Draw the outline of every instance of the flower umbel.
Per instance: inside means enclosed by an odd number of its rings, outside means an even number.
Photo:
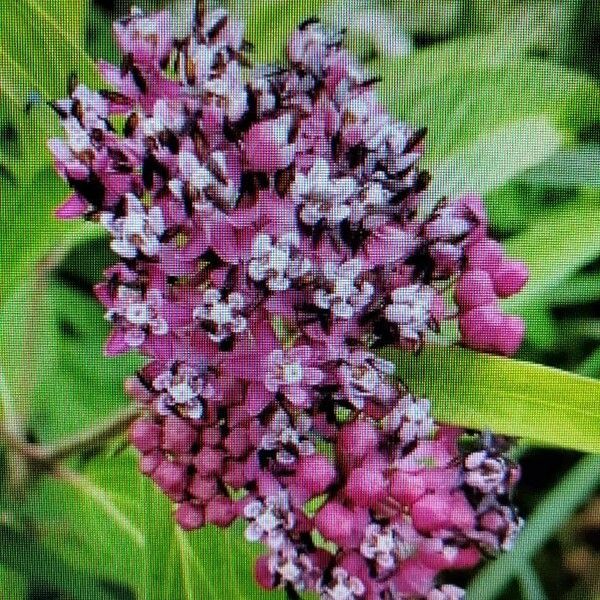
[[[438,579],[440,572],[474,567],[484,556],[510,549],[523,522],[509,500],[520,470],[483,435],[465,452],[462,430],[433,420],[428,399],[415,397],[394,378],[394,364],[377,356],[376,348],[394,343],[407,353],[435,343],[440,326],[454,321],[463,346],[508,355],[517,350],[524,332],[521,320],[502,314],[498,300],[519,292],[528,277],[525,266],[506,257],[500,245],[488,238],[484,208],[478,197],[447,198],[427,212],[423,198],[430,176],[419,168],[426,130],[395,121],[378,100],[373,79],[343,48],[343,36],[311,18],[292,34],[282,66],[251,68],[242,24],[221,9],[196,15],[192,31],[179,40],[168,12],[148,14],[136,9],[114,27],[124,58],[120,66],[101,62],[100,69],[113,91],[96,92],[80,86],[56,105],[67,135],[49,142],[58,171],[73,190],[57,216],[96,219],[106,228],[119,261],[96,289],[113,329],[105,350],[109,356],[136,349],[149,359],[127,388],[147,410],[131,429],[131,440],[141,453],[140,467],[177,506],[175,519],[184,530],[245,520],[247,540],[265,543],[269,552],[256,562],[256,579],[265,589],[283,588],[292,599],[309,590],[326,600],[459,600],[465,592]]]

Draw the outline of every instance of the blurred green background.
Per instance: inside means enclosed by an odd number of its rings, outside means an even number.
[[[506,244],[507,251],[529,263],[533,278],[525,293],[507,303],[506,309],[525,316],[529,332],[519,358],[600,377],[600,5],[596,0],[422,0],[327,2],[321,0],[228,2],[232,10],[244,16],[257,61],[277,59],[287,35],[304,17],[316,15],[337,26],[348,26],[348,43],[361,61],[382,75],[381,94],[390,109],[402,119],[429,127],[427,163],[434,176],[432,196],[477,189],[484,194],[495,236]],[[76,71],[83,82],[98,84],[92,59],[118,57],[110,33],[111,20],[127,12],[127,3],[121,0],[0,0],[0,389],[4,438],[50,444],[83,431],[127,404],[121,380],[141,362],[137,357],[105,360],[100,349],[109,328],[92,296],[92,286],[111,259],[104,238],[90,226],[57,223],[51,214],[68,190],[54,175],[44,139],[59,132],[60,126],[43,101],[66,95],[68,74]],[[119,436],[74,453],[53,473],[44,472],[39,462],[28,462],[9,444],[0,444],[0,598],[13,600],[161,598],[174,600],[263,598],[252,582],[251,558],[258,551],[242,541],[240,531],[182,534],[172,524],[169,505],[137,472],[135,454]],[[469,585],[471,599],[600,600],[600,458],[567,451],[533,447],[524,441],[516,449],[524,468],[517,501],[529,523],[515,551],[473,574],[457,575],[456,582]],[[189,2],[138,2],[148,8],[171,4],[178,13],[189,11]]]

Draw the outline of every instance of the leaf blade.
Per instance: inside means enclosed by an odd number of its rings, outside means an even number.
[[[489,429],[497,433],[526,438],[545,445],[551,445],[588,452],[600,452],[600,382],[550,367],[454,348],[427,348],[418,355],[388,348],[381,353],[397,365],[397,374],[413,393],[431,398],[433,415],[438,421],[479,429]]]

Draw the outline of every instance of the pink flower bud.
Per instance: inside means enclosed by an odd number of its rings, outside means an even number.
[[[140,457],[140,471],[146,475],[150,475],[157,467],[161,462],[163,460],[162,453],[158,451],[152,451],[151,453],[145,454]]]
[[[186,467],[182,465],[166,460],[163,460],[152,473],[152,477],[156,484],[170,496],[174,498],[179,498],[183,493],[185,489],[186,479]]]
[[[494,288],[494,284],[490,276],[486,271],[480,270],[472,270],[465,273],[458,281],[455,290],[455,299],[460,308],[465,311],[482,306],[495,303],[496,301],[496,292]]]
[[[254,573],[256,581],[263,589],[270,590],[273,588],[273,577],[271,571],[269,567],[268,556],[261,556],[256,560],[255,565]]]
[[[324,456],[316,454],[304,457],[298,461],[297,478],[306,489],[311,496],[316,496],[325,492],[337,479],[337,472],[333,464]]]
[[[389,485],[382,472],[369,466],[365,466],[354,470],[350,473],[344,492],[348,499],[359,506],[373,507],[387,497]]]
[[[175,416],[168,416],[165,420],[163,428],[163,439],[162,446],[164,450],[179,454],[189,452],[193,444],[197,442],[198,436],[197,430],[188,422]]]
[[[216,480],[213,478],[205,478],[196,473],[188,487],[188,492],[196,499],[203,503],[207,502],[216,495],[218,491],[217,489]]]
[[[417,530],[427,533],[440,529],[446,528],[452,525],[452,518],[451,511],[452,505],[448,497],[444,495],[434,494],[427,494],[421,498],[412,506],[411,513],[413,520],[413,524]]]
[[[158,449],[160,444],[161,430],[160,425],[146,419],[138,419],[131,427],[129,433],[129,438],[131,442],[138,450],[144,454],[147,454],[152,451]]]
[[[215,497],[206,504],[205,511],[205,517],[207,522],[222,528],[228,527],[233,522],[237,515],[233,503],[228,499],[220,497]]]
[[[504,251],[502,245],[494,240],[486,239],[475,243],[469,246],[466,253],[468,260],[468,269],[474,269],[483,270],[491,274],[497,269],[504,258]]]
[[[205,521],[202,509],[199,507],[190,503],[184,503],[179,505],[176,511],[175,516],[177,522],[181,528],[187,531],[197,529],[203,526]]]
[[[522,341],[525,331],[524,323],[519,317],[507,316],[494,304],[475,308],[459,318],[460,330],[465,344],[473,349],[494,352],[509,356],[515,353]]]
[[[340,431],[338,438],[337,452],[339,459],[349,466],[354,465],[359,463],[371,453],[376,451],[381,438],[379,432],[370,421],[364,421],[355,421],[343,427]]]
[[[411,505],[426,493],[426,486],[425,482],[421,476],[403,472],[397,470],[390,478],[390,493],[393,498],[404,505]]]
[[[502,299],[513,295],[521,290],[527,282],[529,274],[528,268],[522,261],[510,260],[505,259],[501,263],[498,268],[491,273],[494,283],[495,291]]]
[[[249,481],[255,478],[255,472],[249,474],[244,463],[241,463],[232,461],[228,463],[227,468],[223,476],[223,481],[228,485],[236,489],[241,488]]]
[[[237,458],[243,457],[249,449],[248,433],[243,429],[237,428],[225,439],[224,444],[226,449],[232,457]]]
[[[202,431],[202,446],[214,447],[218,445],[221,441],[221,435],[220,431],[218,427],[210,427],[212,428],[207,428]]]
[[[355,540],[356,536],[355,525],[355,517],[353,512],[346,508],[341,503],[334,501],[327,501],[315,516],[315,525],[322,535],[328,540],[341,547],[347,547],[354,543],[361,541]]]
[[[216,450],[208,447],[204,447],[193,460],[193,465],[196,467],[198,474],[206,477],[217,474],[221,471],[223,465],[224,455],[222,451]]]

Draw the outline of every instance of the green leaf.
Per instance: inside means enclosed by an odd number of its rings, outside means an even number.
[[[322,0],[287,0],[283,2],[279,0],[267,0],[259,2],[246,3],[238,5],[242,10],[239,16],[246,22],[246,38],[255,45],[252,57],[256,63],[271,62],[281,63],[284,54],[286,41],[295,28],[306,19],[319,16],[326,2]]]
[[[77,242],[86,238],[98,237],[102,228],[89,223],[59,221],[54,215],[55,208],[68,196],[68,186],[49,169],[41,169],[26,180],[15,185],[0,180],[0,234],[2,241],[0,248],[0,262],[3,266],[0,281],[0,305],[20,280],[35,274],[43,266],[39,263],[51,258],[54,263]]]
[[[564,149],[556,153],[546,160],[523,174],[523,178],[532,184],[556,187],[600,187],[600,145],[587,145],[569,149]]]
[[[134,372],[141,359],[132,355],[109,361],[102,355],[103,343],[109,329],[101,307],[91,294],[91,284],[85,277],[97,279],[104,263],[111,261],[105,239],[102,244],[92,238],[98,233],[91,227],[88,234],[65,239],[63,248],[56,249],[57,259],[68,254],[56,278],[47,273],[27,279],[4,303],[0,311],[0,365],[14,405],[6,408],[20,417],[28,434],[34,439],[49,442],[83,431],[130,402],[123,392],[123,378]],[[118,584],[122,590],[135,586],[142,569],[139,559],[143,538],[135,523],[139,520],[140,503],[130,492],[138,489],[139,474],[134,453],[126,452],[113,457],[104,450],[101,460],[90,460],[103,448],[90,448],[59,478],[44,477],[31,484],[25,499],[3,498],[4,507],[20,524],[35,527],[34,542],[58,564],[77,573],[82,569],[90,581],[98,579]],[[113,597],[112,593],[95,596],[94,585],[88,581],[88,590],[73,597]],[[80,243],[67,252],[77,239]]]
[[[17,571],[8,569],[1,565],[0,566],[0,597],[7,598],[11,598],[14,600],[27,600],[27,595],[26,582],[23,576],[19,573]]]
[[[565,281],[557,288],[547,295],[549,296],[545,299],[554,306],[581,304],[586,304],[600,300],[600,274],[586,274],[577,275]]]
[[[0,128],[11,127],[15,135],[13,146],[0,153],[0,162],[19,178],[26,177],[37,170],[38,166],[49,163],[50,156],[46,148],[46,139],[60,130],[59,120],[55,114],[45,106],[44,100],[52,100],[66,96],[68,79],[71,73],[76,73],[82,82],[92,85],[100,84],[100,78],[95,66],[83,46],[87,2],[83,0],[21,0],[17,2],[3,2],[0,6],[0,94]],[[37,99],[30,111],[24,110],[32,92]]]
[[[488,429],[497,433],[526,438],[547,446],[556,446],[588,452],[600,452],[600,382],[549,367],[455,348],[439,347],[426,349],[417,355],[392,348],[381,351],[397,365],[397,375],[412,392],[430,398],[434,416],[438,421],[479,429]]]
[[[39,439],[49,442],[84,429],[128,402],[124,394],[122,384],[124,378],[142,364],[139,357],[129,355],[113,359],[106,359],[103,354],[103,345],[109,329],[101,307],[93,297],[54,281],[40,287],[28,280],[5,305],[0,313],[0,365],[5,373],[10,388],[20,407],[20,412],[27,416]]]
[[[243,600],[258,600],[264,597],[265,592],[259,588],[253,578],[253,562],[259,552],[256,545],[252,546],[244,539],[242,524],[237,524],[226,530],[222,530],[210,526],[192,533],[183,532],[175,523],[171,503],[150,480],[142,482],[142,496],[145,509],[144,522],[144,532],[146,541],[145,556],[145,569],[146,583],[140,598],[144,600],[195,600],[199,598],[210,600],[220,600],[225,597]],[[284,594],[268,593],[275,600],[283,600]]]
[[[5,509],[10,510],[18,522],[29,525],[33,530],[36,542],[42,549],[55,555],[55,559],[77,572],[84,571],[90,579],[116,584],[124,590],[134,590],[142,572],[140,557],[144,541],[142,534],[136,523],[139,519],[141,508],[137,498],[130,492],[137,489],[139,475],[135,456],[131,450],[116,456],[105,453],[100,457],[78,465],[59,478],[45,477],[32,485],[26,498],[18,502],[4,501]],[[77,597],[89,597],[91,587],[88,592]]]
[[[534,116],[513,122],[491,133],[485,134],[451,156],[436,163],[432,171],[433,179],[426,195],[426,202],[430,205],[439,199],[441,195],[456,196],[469,191],[483,194],[503,184],[531,166],[537,164],[555,153],[564,141],[564,137],[547,116]]]
[[[45,589],[58,589],[62,592],[66,592],[72,598],[94,598],[94,600],[117,600],[116,596],[105,586],[88,573],[88,569],[75,569],[63,560],[57,552],[38,543],[35,536],[31,531],[19,530],[2,525],[0,529],[0,564],[19,574],[26,580],[39,584],[43,584]],[[19,598],[15,595],[13,590],[6,598]]]
[[[521,292],[503,303],[508,312],[521,312],[531,303],[550,292],[564,280],[600,255],[600,207],[597,194],[583,196],[577,203],[547,212],[545,216],[521,234],[507,241],[506,250],[509,255],[523,259],[530,270],[530,277],[526,286]]]
[[[402,119],[418,125],[427,125],[430,132],[427,145],[429,160],[433,163],[461,151],[483,136],[501,131],[508,125],[534,118],[547,117],[552,125],[567,133],[583,123],[589,123],[598,113],[599,87],[591,79],[559,66],[532,60],[500,60],[495,64],[480,64],[467,44],[462,48],[460,58],[456,56],[444,46],[440,49],[433,48],[415,53],[406,59],[389,59],[376,65],[383,76],[381,95],[388,106]],[[511,147],[498,146],[497,166],[505,159],[510,159]],[[523,139],[529,139],[526,126],[522,131]],[[444,60],[439,59],[439,52],[444,52]]]

